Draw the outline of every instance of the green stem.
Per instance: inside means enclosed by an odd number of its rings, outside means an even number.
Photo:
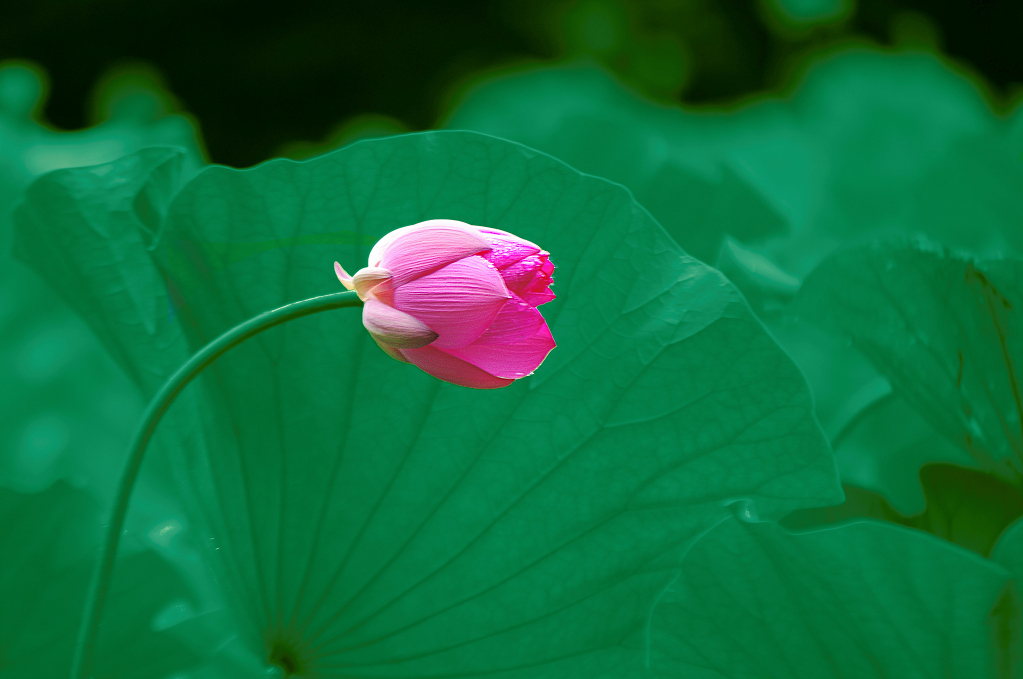
[[[361,306],[362,302],[354,292],[340,292],[300,301],[263,313],[230,329],[208,344],[195,354],[166,381],[147,407],[130,447],[128,458],[119,483],[100,558],[89,588],[84,614],[79,632],[70,679],[86,679],[89,675],[91,662],[103,608],[131,495],[147,446],[163,416],[181,391],[207,367],[232,348],[273,327],[304,316],[341,308]]]

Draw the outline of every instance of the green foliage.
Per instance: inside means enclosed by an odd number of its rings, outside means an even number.
[[[17,214],[16,251],[84,318],[32,332],[31,294],[4,328],[9,372],[43,377],[34,397],[0,390],[5,421],[29,446],[0,448],[0,486],[0,504],[1,592],[11,604],[0,612],[0,676],[59,676],[66,670],[100,524],[121,460],[117,443],[140,403],[96,398],[114,368],[97,360],[88,326],[127,376],[109,379],[110,390],[149,397],[193,352],[224,331],[265,310],[339,289],[330,264],[357,269],[378,237],[399,226],[439,216],[502,228],[539,243],[553,254],[557,300],[543,308],[559,346],[534,375],[505,389],[484,393],[445,384],[386,357],[370,342],[355,312],[334,312],[289,322],[231,351],[186,390],[158,430],[132,510],[100,639],[96,676],[210,679],[240,676],[362,677],[485,676],[631,679],[643,677],[1017,677],[1023,664],[1020,592],[1023,585],[1023,401],[1019,393],[1023,296],[1020,265],[1023,115],[994,116],[982,89],[932,55],[850,47],[816,59],[797,76],[790,95],[719,111],[693,111],[644,101],[595,67],[579,64],[504,73],[470,89],[446,124],[497,134],[553,154],[589,175],[516,143],[468,131],[405,135],[394,120],[367,116],[340,127],[322,143],[291,146],[296,159],[346,144],[346,149],[305,162],[273,161],[249,170],[198,166],[196,152],[153,147],[97,166],[53,171],[34,182]],[[562,16],[570,51],[593,55],[645,89],[668,96],[685,81],[683,54],[600,2],[577,3]],[[9,120],[31,121],[45,88],[20,66],[0,71],[0,143],[20,165],[18,180],[0,184],[0,206],[15,199],[33,171]],[[156,121],[174,106],[144,70],[129,69],[106,78],[92,107],[110,131],[127,119]],[[807,22],[841,20],[840,3],[785,3],[769,6],[809,11]],[[72,437],[61,407],[107,437]],[[90,495],[53,480],[85,478]],[[967,255],[908,238],[923,235]]]
[[[880,519],[925,531],[972,550],[984,556],[989,555],[1003,531],[1023,513],[1023,499],[1018,488],[986,473],[947,464],[925,464],[920,471],[920,481],[927,504],[923,512],[910,516],[901,515],[879,494],[853,486],[845,486],[846,501],[840,506],[799,510],[786,517],[782,523],[787,527],[796,529],[820,526],[850,519],[866,517]]]
[[[69,668],[88,582],[92,574],[103,523],[98,504],[86,493],[60,481],[43,492],[26,494],[0,489],[0,551],[3,555],[3,567],[0,571],[0,657],[0,677],[64,677]],[[197,664],[201,658],[176,639],[151,626],[168,607],[191,605],[192,594],[172,566],[150,549],[134,549],[119,562],[111,588],[107,618],[100,635],[94,676],[98,679],[159,678]]]
[[[878,238],[916,234],[984,256],[1023,254],[1019,195],[1023,192],[1023,166],[1017,156],[1023,139],[1020,110],[1011,118],[994,114],[981,87],[934,55],[912,51],[890,52],[850,46],[815,57],[800,67],[789,94],[752,101],[732,110],[680,109],[643,100],[595,68],[579,65],[508,72],[473,84],[448,115],[446,126],[474,129],[513,139],[549,152],[586,171],[624,183],[691,255],[715,264],[732,280],[807,376],[815,396],[817,414],[833,443],[845,482],[882,493],[902,514],[915,514],[925,507],[916,472],[927,462],[975,465],[962,441],[950,439],[897,388],[843,336],[819,331],[785,314],[804,277],[837,248]],[[873,323],[866,312],[857,323],[867,328]]]
[[[445,126],[483,131],[525,143],[564,159],[581,169],[625,184],[689,253],[715,264],[732,280],[804,372],[814,392],[817,414],[835,448],[848,498],[842,506],[799,510],[784,521],[789,526],[815,526],[857,517],[873,517],[934,534],[985,555],[1023,506],[1020,484],[1022,434],[1015,375],[1020,359],[1018,256],[1023,250],[1019,227],[1023,168],[1018,158],[1023,116],[994,113],[982,85],[930,53],[849,47],[816,57],[799,69],[787,96],[750,102],[731,110],[686,110],[645,101],[596,68],[580,64],[509,71],[473,83],[446,118]],[[953,664],[903,663],[915,653],[953,645],[945,629],[903,642],[903,659],[870,646],[890,634],[875,626],[856,631],[868,650],[837,664],[839,676],[965,675],[1009,675],[1020,666],[1017,594],[994,589],[975,601],[972,620],[975,648],[988,648],[980,625],[991,610],[995,653],[980,652],[959,672]],[[666,676],[700,676],[698,666],[710,676],[801,676],[798,663],[788,672],[775,654],[732,666],[729,659],[761,644],[761,629],[744,628],[732,649],[713,656],[741,619],[708,625],[709,603],[691,618],[668,624],[667,656],[688,645],[687,665],[663,665]],[[879,574],[900,564],[884,562],[882,545],[903,539],[889,528],[862,523],[856,529],[872,537],[862,540],[848,529],[820,532],[822,542],[847,540]],[[988,259],[979,260],[908,246],[874,245],[832,254],[851,245],[919,235]],[[806,559],[785,547],[786,558],[769,558],[781,577],[809,583],[817,576],[798,568]],[[730,574],[721,549],[706,570],[720,577],[723,591],[741,591],[748,572]],[[962,559],[962,553],[931,540],[909,559]],[[837,653],[841,645],[803,640],[793,644],[792,656]],[[905,606],[912,616],[954,595],[942,584],[932,595]],[[806,619],[837,606],[818,597],[799,611]],[[938,582],[943,574],[906,571],[905,579]],[[712,542],[714,533],[696,544],[685,565]],[[1002,554],[1012,554],[1012,528],[1001,538]],[[845,570],[833,580],[839,588],[851,577]],[[656,658],[657,641],[641,647]],[[872,671],[857,665],[881,657]],[[728,206],[720,217],[707,204]],[[698,631],[703,644],[684,641]],[[767,526],[748,529],[782,535]],[[777,638],[791,638],[788,626]]]
[[[52,174],[35,187],[18,215],[20,251],[70,296],[115,355],[136,375],[157,374],[173,360],[152,348],[178,346],[164,338],[183,333],[192,349],[260,311],[338,288],[329,263],[362,264],[372,240],[398,226],[440,216],[502,228],[539,243],[555,254],[557,300],[544,308],[559,346],[534,376],[492,393],[446,385],[379,352],[353,315],[341,312],[302,319],[258,338],[223,357],[171,412],[157,433],[156,455],[169,461],[183,504],[200,531],[250,657],[315,676],[513,673],[528,677],[595,672],[601,657],[646,620],[657,597],[678,574],[679,562],[695,539],[739,508],[777,518],[797,508],[840,502],[833,458],[813,417],[806,383],[722,276],[682,253],[627,192],[525,148],[481,135],[448,131],[363,142],[303,164],[280,160],[245,172],[212,166],[176,193],[150,249],[139,196],[174,194],[168,158],[150,151],[108,166]],[[92,228],[104,200],[111,200],[118,228]],[[66,238],[98,258],[57,258]],[[83,190],[98,174],[126,192]],[[118,275],[139,282],[130,289],[110,283]],[[49,220],[49,205],[58,205],[65,218]],[[171,320],[162,301],[170,295],[175,308]],[[247,255],[209,258],[209,253],[237,252]]]
[[[1023,364],[1023,325],[1018,310],[1023,308],[1023,264],[1017,260],[974,261],[918,245],[882,243],[843,251],[827,259],[805,282],[797,300],[795,313],[849,339],[905,400],[941,435],[961,448],[987,470],[1019,488],[1023,472],[1023,397],[1020,393],[1018,372]]]
[[[165,143],[189,149],[176,163],[190,172],[202,165],[201,146],[193,122],[175,113],[151,73],[137,68],[117,68],[102,79],[95,92],[97,126],[71,133],[53,130],[41,122],[40,115],[46,96],[45,73],[28,62],[0,62],[0,358],[0,486],[27,492],[41,491],[61,477],[86,488],[103,502],[112,494],[122,464],[124,449],[144,402],[107,355],[87,326],[37,275],[10,256],[14,232],[9,213],[29,182],[38,174],[61,167],[106,162],[144,146]],[[118,219],[94,214],[93,226],[104,228],[96,220]],[[75,257],[73,248],[59,254]],[[95,257],[98,253],[76,253]]]
[[[893,53],[852,45],[816,55],[801,66],[786,98],[764,97],[732,110],[684,109],[645,101],[597,68],[581,64],[508,71],[470,85],[445,118],[445,127],[476,130],[518,141],[556,156],[582,170],[618,181],[627,186],[691,255],[714,262],[724,233],[761,248],[777,265],[801,277],[840,244],[883,235],[921,232],[949,246],[968,248],[980,254],[1023,253],[1018,195],[1023,185],[1023,166],[1018,161],[1020,126],[993,115],[982,88],[932,54],[909,51]],[[721,220],[706,218],[703,206],[716,199],[740,211]],[[739,197],[715,199],[715,187],[728,180],[742,185]]]
[[[167,205],[182,182],[184,154],[174,148],[150,148],[103,166],[87,169],[69,169],[51,173],[32,185],[15,218],[21,229],[15,248],[20,258],[31,263],[86,321],[116,361],[145,395],[151,395],[190,354],[180,326],[175,321],[163,274],[154,267],[149,252]]]
[[[687,131],[687,120],[675,109],[643,101],[598,69],[584,64],[507,74],[474,89],[449,117],[444,126],[454,129],[471,129],[518,141],[561,158],[580,170],[617,181],[627,186],[689,254],[712,262],[726,232],[750,243],[784,233],[786,226],[774,207],[765,201],[762,193],[750,185],[741,166],[697,166],[676,150],[678,137]]]
[[[889,382],[877,373],[853,347],[845,345],[843,337],[831,336],[820,341],[819,347],[829,369],[818,374],[817,384],[827,384],[827,378],[835,373],[830,367],[844,361],[854,369],[846,376],[852,384],[858,384],[857,379],[869,380],[861,387],[845,393],[851,394],[824,426],[831,436],[844,482],[879,492],[902,514],[913,514],[922,511],[926,502],[919,476],[920,469],[928,463],[949,463],[964,469],[978,466],[964,449],[938,432],[900,395],[893,391]],[[824,338],[824,333],[811,333],[812,326],[802,324],[802,329],[816,339]],[[835,388],[831,398],[839,401],[844,393]]]
[[[761,4],[771,17],[791,30],[817,24],[827,24],[846,18],[851,14],[852,6],[852,0],[761,0]]]
[[[802,534],[789,534],[772,524],[746,524],[733,520],[720,525],[697,544],[684,562],[681,576],[659,605],[652,623],[653,634],[650,664],[656,676],[705,678],[734,677],[774,678],[961,677],[1014,676],[991,649],[993,631],[1013,624],[1011,613],[994,607],[1008,586],[1005,571],[966,551],[951,549],[930,535],[876,522],[863,522]]]
[[[991,555],[994,560],[1001,564],[1018,580],[1023,579],[1023,522],[1017,520],[1003,532],[993,550]]]

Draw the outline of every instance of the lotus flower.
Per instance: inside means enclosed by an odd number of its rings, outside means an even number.
[[[391,358],[414,365],[441,380],[468,387],[486,389],[503,387],[533,372],[556,345],[546,322],[536,307],[556,298],[550,289],[554,267],[547,252],[536,245],[504,231],[439,218],[400,228],[384,236],[370,251],[368,265],[351,276],[335,261],[335,273],[347,289],[354,290],[364,302],[363,323],[375,341]]]

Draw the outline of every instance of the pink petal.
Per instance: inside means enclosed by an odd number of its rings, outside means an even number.
[[[433,332],[425,323],[413,316],[392,307],[374,298],[370,298],[365,301],[363,309],[363,324],[377,342],[398,348],[416,348],[424,346],[437,339],[437,333]]]
[[[470,256],[423,277],[411,281],[395,289],[393,295],[393,307],[416,317],[440,336],[433,344],[438,348],[445,349],[467,345],[477,339],[489,326],[505,303],[511,296],[494,266],[477,256]]]
[[[392,285],[396,287],[436,271],[458,260],[489,250],[490,246],[476,228],[462,222],[441,219],[428,221],[396,229],[382,238],[370,251],[369,267],[382,267],[392,272]]]
[[[502,269],[529,256],[542,252],[537,245],[501,230],[479,227],[479,231],[492,247],[491,251],[482,255],[486,259],[495,265],[498,269]]]
[[[503,387],[510,384],[515,380],[499,378],[463,360],[431,345],[416,349],[402,349],[401,353],[412,363],[429,374],[441,380],[462,386],[479,389],[491,389]]]
[[[473,343],[502,344],[512,344],[526,340],[533,336],[545,321],[542,315],[536,308],[516,295],[506,302],[485,332]]]
[[[496,344],[481,337],[479,341],[465,347],[450,350],[451,354],[468,362],[495,376],[510,379],[519,379],[532,373],[544,360],[549,353],[556,345],[545,321],[529,339],[513,344]]]
[[[521,296],[524,301],[533,306],[539,306],[555,299],[556,297],[552,291],[548,289],[541,290],[543,291],[532,293],[525,293]]]
[[[538,254],[529,256],[501,270],[502,277],[509,289],[513,292],[520,294],[543,291],[551,284],[554,265],[549,261],[547,252],[542,252]]]

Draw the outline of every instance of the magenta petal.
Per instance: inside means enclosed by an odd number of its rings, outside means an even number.
[[[503,387],[511,384],[514,380],[497,377],[463,360],[431,345],[416,349],[402,349],[401,353],[412,363],[429,374],[441,380],[462,386],[479,389],[491,389]]]
[[[548,289],[537,292],[525,293],[521,296],[524,301],[533,306],[539,306],[555,299],[556,297],[552,291]]]
[[[544,360],[548,354],[556,345],[545,321],[533,336],[524,341],[509,345],[491,344],[481,340],[463,348],[450,350],[451,354],[468,362],[495,376],[510,379],[519,379],[532,373]]]
[[[436,271],[456,261],[489,250],[491,246],[475,227],[453,220],[431,220],[414,225],[400,228],[383,237],[370,251],[369,267],[383,267],[393,274],[391,285],[396,287]]]
[[[520,294],[531,292],[538,292],[548,287],[551,283],[554,266],[549,261],[547,253],[543,252],[539,254],[529,256],[501,270],[502,277],[509,289],[513,292]]]
[[[512,299],[508,300],[486,330],[474,344],[512,344],[526,340],[533,336],[545,321],[541,313],[533,306],[515,295]]]
[[[370,298],[365,301],[363,309],[363,324],[377,342],[398,348],[417,348],[433,342],[438,336],[430,327],[414,316],[394,308],[374,298]]]
[[[432,345],[442,349],[464,346],[476,340],[487,329],[506,302],[511,296],[496,269],[479,256],[470,256],[423,277],[411,281],[394,289],[392,306],[419,319],[440,336]]]
[[[492,249],[482,256],[493,264],[500,270],[529,256],[541,252],[541,248],[530,242],[506,232],[495,229],[480,227],[480,232],[489,243]]]

